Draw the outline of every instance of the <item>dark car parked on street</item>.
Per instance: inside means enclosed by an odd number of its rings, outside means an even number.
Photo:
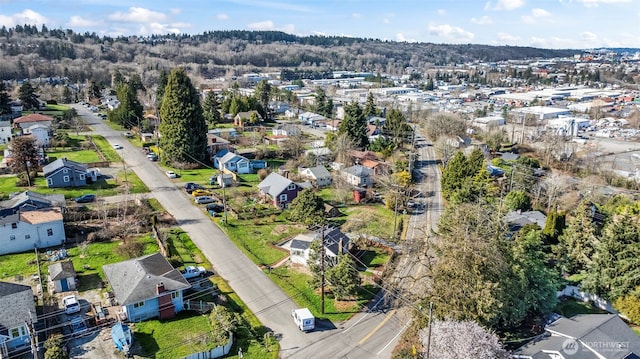
[[[85,194],[81,196],[76,198],[75,197],[75,202],[78,203],[87,203],[94,202],[96,198],[95,194]]]

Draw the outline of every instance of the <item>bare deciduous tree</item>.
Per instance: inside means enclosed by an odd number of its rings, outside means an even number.
[[[431,353],[433,358],[448,359],[466,358],[485,359],[493,359],[508,358],[509,356],[507,352],[500,343],[497,335],[485,329],[475,322],[471,321],[441,320],[433,320],[431,324],[431,332],[429,336],[429,327],[420,330],[419,335],[420,341],[425,349],[422,354],[422,358],[427,358],[427,350]]]
[[[437,113],[428,117],[423,120],[423,125],[426,131],[427,135],[432,141],[436,141],[439,137],[447,135],[456,136],[463,135],[466,130],[466,125],[463,119],[459,115],[450,113]]]

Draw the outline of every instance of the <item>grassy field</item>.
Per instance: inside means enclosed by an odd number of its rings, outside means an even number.
[[[181,312],[173,320],[163,320],[153,319],[137,323],[133,326],[134,336],[134,340],[140,344],[142,349],[141,356],[146,357],[152,357],[157,359],[164,358],[180,358],[190,354],[210,349],[206,342],[203,343],[203,339],[206,339],[206,334],[211,331],[207,317],[193,312]]]
[[[378,289],[372,285],[363,285],[359,291],[357,298],[352,301],[342,301],[337,303],[330,294],[325,296],[325,314],[321,314],[321,297],[319,291],[315,289],[309,284],[311,276],[285,267],[273,268],[269,275],[273,281],[285,291],[296,303],[299,307],[308,307],[317,318],[322,319],[327,319],[333,322],[346,320],[356,313],[360,311],[364,305],[374,297]]]
[[[582,302],[571,299],[567,299],[559,302],[554,309],[554,313],[555,312],[564,316],[568,318],[578,314],[606,314],[607,312],[603,310],[594,307],[589,303]]]
[[[368,222],[366,230],[363,230],[363,233],[377,233],[378,237],[386,239],[392,238],[394,224],[394,215],[393,211],[388,209],[382,205],[359,205],[340,209],[346,216],[357,216],[366,212],[371,213],[376,220]],[[399,229],[403,228],[403,214],[398,214],[396,218],[396,228]]]
[[[276,216],[276,221],[272,221],[271,217],[262,218],[255,220],[237,220],[230,217],[228,224],[221,227],[235,244],[241,250],[255,263],[259,265],[272,265],[288,256],[288,252],[276,248],[275,244],[280,242],[286,238],[292,237],[307,230],[302,226],[295,226],[285,219],[283,215]]]
[[[119,155],[116,151],[108,142],[103,136],[92,135],[91,137],[94,143],[95,143],[99,150],[104,156],[107,161],[114,162],[121,162],[121,159]]]
[[[91,150],[67,151],[54,151],[47,151],[47,155],[50,162],[54,161],[61,158],[66,158],[72,161],[83,163],[88,163],[97,162],[101,161],[100,157],[95,151]]]

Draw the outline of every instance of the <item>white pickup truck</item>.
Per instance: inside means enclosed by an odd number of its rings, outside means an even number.
[[[207,271],[204,267],[198,266],[199,267],[191,266],[187,266],[183,272],[182,270],[182,274],[185,279],[200,277],[204,276],[207,272]]]

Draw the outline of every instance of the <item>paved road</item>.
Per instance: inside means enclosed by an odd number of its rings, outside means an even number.
[[[119,151],[128,169],[134,171],[150,190],[149,196],[156,198],[165,209],[174,216],[180,226],[189,236],[213,265],[215,271],[228,281],[230,285],[262,323],[270,329],[280,338],[280,358],[389,358],[401,331],[408,325],[408,319],[398,316],[395,311],[389,312],[380,303],[374,303],[371,309],[357,314],[348,322],[340,323],[337,329],[333,323],[319,321],[316,331],[305,334],[297,330],[291,319],[291,310],[297,307],[295,303],[231,242],[228,238],[207,216],[200,208],[193,205],[192,199],[177,187],[157,164],[148,160],[144,153],[123,138],[120,132],[114,130],[83,106],[73,105],[77,110],[90,124],[94,132],[103,136],[112,144],[117,143],[124,147]]]
[[[180,226],[189,236],[213,265],[215,271],[228,281],[230,285],[257,317],[275,333],[281,337],[280,345],[284,352],[311,344],[312,337],[299,332],[293,324],[290,313],[296,306],[285,293],[268,278],[254,263],[249,260],[207,216],[199,207],[193,205],[192,199],[177,187],[157,164],[148,160],[143,152],[124,139],[120,132],[114,130],[87,109],[79,105],[74,105],[77,110],[90,124],[94,132],[103,136],[112,144],[117,143],[122,145],[123,149],[119,151],[128,167],[149,187],[150,195],[156,198],[165,209],[174,216]]]

